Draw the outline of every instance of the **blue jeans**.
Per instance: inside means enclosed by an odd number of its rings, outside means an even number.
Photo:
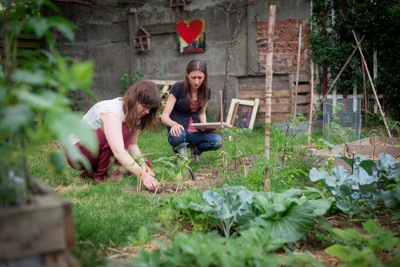
[[[190,132],[183,131],[179,137],[173,137],[168,131],[168,141],[170,145],[174,148],[179,145],[185,142],[188,143],[188,147],[194,148],[195,154],[200,155],[203,151],[218,150],[222,145],[222,139],[221,135],[217,134],[218,133],[208,131]]]

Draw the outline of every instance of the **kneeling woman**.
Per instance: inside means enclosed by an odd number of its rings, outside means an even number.
[[[72,162],[68,156],[67,151],[67,159],[71,167],[75,169],[82,170],[81,177],[92,177],[95,182],[103,183],[107,179],[119,178],[122,173],[117,169],[113,170],[115,166],[123,166],[128,172],[133,174],[142,179],[144,186],[149,190],[154,190],[160,185],[150,169],[151,165],[148,161],[146,166],[141,166],[136,162],[134,158],[141,155],[138,145],[138,139],[140,132],[146,128],[155,129],[157,122],[157,112],[160,106],[161,100],[159,90],[153,82],[142,80],[133,84],[122,97],[101,101],[96,104],[83,116],[83,120],[96,131],[96,135],[98,140],[98,152],[95,156],[85,147],[80,144],[79,140],[72,138],[72,142],[78,147],[80,151],[89,161],[91,166],[91,170],[84,169],[82,162]]]

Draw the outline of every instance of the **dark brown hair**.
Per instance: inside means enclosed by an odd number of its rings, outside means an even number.
[[[191,106],[195,105],[192,99],[192,95],[190,89],[190,84],[189,79],[186,75],[190,75],[188,74],[193,71],[198,71],[196,70],[203,72],[205,76],[203,82],[199,88],[198,93],[198,102],[200,107],[204,107],[208,101],[209,95],[209,90],[208,77],[207,68],[206,64],[204,60],[196,59],[189,62],[186,68],[186,73],[185,77],[184,82],[184,86],[185,94],[187,101],[190,106]]]
[[[157,87],[153,82],[146,80],[140,80],[131,85],[127,92],[123,95],[122,99],[123,103],[123,111],[125,115],[125,121],[130,129],[136,128],[142,130],[146,128],[155,129],[157,125],[157,113],[161,103],[161,98],[160,93]],[[138,103],[150,109],[149,114],[146,115],[139,119],[136,110]]]

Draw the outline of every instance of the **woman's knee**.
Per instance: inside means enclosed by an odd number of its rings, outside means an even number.
[[[185,143],[185,135],[183,132],[181,135],[176,137],[177,136],[173,136],[170,134],[168,134],[168,143],[173,147],[175,147],[183,143],[184,141]]]
[[[218,134],[216,134],[213,136],[213,140],[214,148],[217,149],[218,149],[222,147],[222,136]]]

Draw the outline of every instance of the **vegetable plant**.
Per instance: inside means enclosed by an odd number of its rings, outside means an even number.
[[[396,235],[399,234],[383,230],[377,223],[371,220],[368,220],[362,224],[365,234],[353,228],[342,230],[343,229],[334,228],[331,230],[334,235],[341,240],[342,244],[336,244],[327,248],[326,252],[334,256],[338,257],[346,263],[341,266],[389,266],[399,266],[400,262],[400,253],[398,249],[400,245],[400,241]],[[381,257],[383,253],[385,256]]]
[[[382,153],[379,156],[379,160],[375,162],[360,155],[355,155],[354,160],[343,157],[341,158],[351,164],[351,169],[347,170],[342,166],[338,166],[329,171],[323,169],[319,171],[315,168],[311,168],[310,175],[311,181],[318,182],[318,186],[332,194],[336,201],[336,205],[340,210],[348,215],[349,219],[354,215],[366,210],[371,211],[381,204],[383,204],[387,207],[393,207],[399,203],[399,196],[400,166],[397,160],[388,154]]]
[[[281,193],[267,192],[254,192],[254,198],[251,207],[254,217],[248,224],[250,226],[258,226],[268,231],[273,238],[278,238],[287,240],[287,242],[295,242],[304,237],[309,229],[314,225],[316,217],[323,216],[330,207],[331,201],[327,199],[315,189],[311,188],[305,190],[295,189],[290,189]]]
[[[172,198],[170,207],[177,210],[194,222],[203,221],[202,226],[208,226],[215,225],[215,220],[227,238],[232,237],[231,232],[244,230],[253,227],[259,227],[271,234],[272,238],[283,240],[287,242],[295,242],[304,236],[309,228],[313,225],[316,218],[325,214],[329,208],[331,203],[330,199],[326,199],[317,189],[308,188],[304,190],[296,189],[288,190],[282,193],[264,192],[256,192],[250,191],[240,186],[230,186],[224,185],[220,189],[204,191],[200,199],[200,193],[193,189],[190,194]],[[207,221],[210,223],[203,223]]]
[[[244,231],[237,239],[227,239],[220,236],[215,233],[203,233],[197,232],[192,234],[182,233],[177,234],[170,245],[162,244],[162,248],[151,252],[143,250],[139,251],[139,258],[133,261],[135,266],[150,266],[154,267],[163,266],[217,266],[230,267],[253,266],[276,266],[285,261],[283,257],[271,252],[280,247],[283,243],[278,240],[271,239],[264,229],[254,229],[254,231]]]
[[[164,181],[165,179],[172,180],[177,182],[176,192],[179,188],[183,186],[181,185],[186,181],[191,181],[192,177],[192,170],[190,166],[191,159],[178,153],[174,155],[169,157],[162,157],[158,158],[153,161],[155,163],[160,163],[153,168],[154,172],[159,173]]]
[[[205,202],[206,206],[206,210],[211,208],[213,217],[219,220],[220,225],[223,230],[225,237],[229,238],[231,229],[234,223],[238,223],[242,218],[240,217],[245,217],[248,213],[248,206],[253,200],[253,193],[243,187],[239,186],[235,187],[224,185],[223,187],[215,191],[211,190],[207,190],[203,195]]]

